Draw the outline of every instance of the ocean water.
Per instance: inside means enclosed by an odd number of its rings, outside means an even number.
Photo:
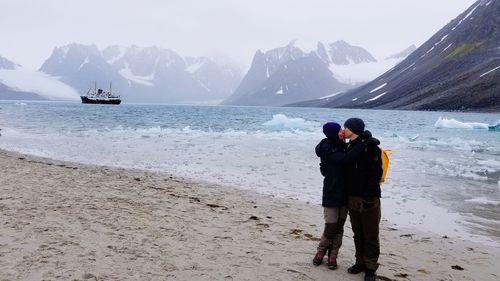
[[[92,105],[64,102],[0,101],[0,148],[55,159],[163,172],[185,178],[226,185],[235,188],[246,189],[271,196],[290,198],[314,204],[321,203],[322,178],[319,172],[319,161],[314,152],[315,145],[323,138],[321,126],[326,121],[344,122],[349,117],[364,118],[368,130],[382,142],[381,147],[392,150],[390,166],[386,182],[382,186],[383,217],[397,226],[485,243],[500,245],[500,132],[488,130],[488,126],[500,123],[500,114],[485,113],[427,112],[300,108],[206,106],[160,105],[152,104]]]

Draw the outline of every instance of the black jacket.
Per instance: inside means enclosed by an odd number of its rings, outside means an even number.
[[[381,151],[379,147],[380,141],[372,136],[369,131],[365,131],[360,137],[349,143],[346,150],[348,151],[356,149],[357,151],[361,146],[364,151],[356,160],[347,165],[346,170],[346,183],[349,196],[362,197],[367,201],[372,202],[374,198],[381,198],[380,180],[382,175]]]
[[[329,208],[345,206],[347,203],[347,195],[348,197],[346,182],[345,180],[347,164],[352,163],[357,159],[358,159],[363,150],[364,146],[360,145],[346,154],[346,144],[339,140],[330,140],[325,137],[316,147],[316,155],[321,158],[320,167],[321,174],[324,176],[323,187],[322,206]]]

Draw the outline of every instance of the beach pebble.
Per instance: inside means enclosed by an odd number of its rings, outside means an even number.
[[[86,273],[81,277],[84,279],[92,279],[97,280],[96,276],[90,273]]]

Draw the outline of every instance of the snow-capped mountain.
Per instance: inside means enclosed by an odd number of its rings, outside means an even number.
[[[254,56],[252,64],[249,70],[236,90],[231,97],[224,102],[224,104],[245,105],[268,105],[277,106],[306,99],[328,95],[339,89],[345,89],[349,85],[344,85],[335,80],[329,69],[327,64],[314,52],[306,54],[292,43],[284,47],[271,50],[264,53],[259,50]]]
[[[125,82],[119,80],[120,76],[116,72],[113,67],[106,62],[97,47],[93,45],[70,44],[62,47],[55,47],[50,57],[44,62],[39,71],[46,73],[53,76],[60,77],[61,80],[79,91],[83,94],[96,81],[98,85],[107,85],[111,80],[116,86],[120,86]]]
[[[311,106],[371,108],[424,110],[500,110],[500,0],[479,0],[464,12],[441,29],[426,42],[399,64],[376,79],[360,87],[327,100],[318,100],[302,104]]]
[[[43,65],[40,70],[46,73],[59,76],[65,82],[82,91],[86,90],[95,80],[100,85],[106,86],[109,82],[113,82],[113,89],[117,90],[124,100],[135,102],[175,102],[220,100],[228,96],[232,91],[241,78],[240,71],[231,65],[222,65],[208,58],[183,58],[172,50],[155,47],[136,47],[110,46],[100,51],[93,45],[70,44],[66,46],[55,48],[51,56]]]
[[[42,100],[46,99],[63,100],[75,100],[79,99],[78,93],[72,88],[60,81],[55,77],[53,77],[44,73],[27,69],[7,59],[0,57],[0,99],[29,100]]]
[[[338,41],[329,45],[334,46],[340,45],[342,48],[337,47],[329,49],[329,53],[334,53],[335,50],[343,49],[343,56],[337,55],[337,57],[345,58],[340,63],[336,63],[332,59],[328,60],[329,68],[337,80],[343,83],[351,85],[351,88],[357,87],[374,79],[382,74],[396,65],[409,55],[416,47],[413,45],[402,51],[385,59],[380,60],[376,60],[369,52],[362,48],[357,46],[352,46],[344,41]],[[324,47],[322,43],[318,43],[317,51],[319,55]],[[345,61],[349,61],[346,65]],[[357,54],[355,56],[351,54]]]
[[[318,98],[332,95],[360,85],[371,80],[397,64],[402,58],[378,61],[366,50],[357,46],[352,46],[344,41],[337,41],[326,46],[320,41],[317,45],[317,49],[307,53],[295,46],[294,40],[286,46],[265,52],[257,51],[254,57],[251,67],[232,96],[224,102],[225,104],[244,105],[269,105],[278,106],[314,98]]]
[[[13,62],[5,58],[0,56],[0,69],[10,69],[10,70],[14,69],[18,67],[20,67],[20,65],[16,64]]]
[[[326,49],[322,42],[318,42],[317,52],[319,56],[329,64],[343,65],[364,63],[375,62],[377,61],[368,51],[361,47],[357,46],[353,46],[342,40],[341,40],[328,44]]]

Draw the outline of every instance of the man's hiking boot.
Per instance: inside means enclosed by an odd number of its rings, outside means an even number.
[[[318,251],[313,259],[313,264],[316,266],[318,266],[322,264],[323,259],[325,255],[325,252],[319,251]]]
[[[375,271],[374,270],[366,269],[364,279],[364,281],[375,281],[376,279]]]
[[[366,269],[364,265],[354,264],[353,266],[349,267],[347,271],[349,272],[347,273],[353,274],[357,274],[361,272],[365,271],[365,268]]]

